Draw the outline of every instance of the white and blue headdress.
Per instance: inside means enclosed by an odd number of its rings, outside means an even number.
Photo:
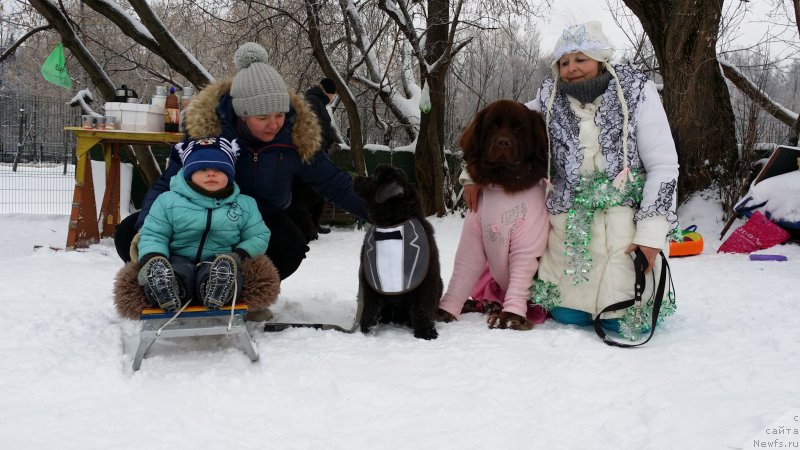
[[[563,30],[562,34],[556,43],[552,55],[552,63],[556,64],[560,58],[566,54],[577,52],[581,52],[594,60],[606,63],[609,62],[613,53],[613,48],[608,39],[603,32],[601,24],[595,21],[591,21],[586,23],[570,26]]]
[[[235,163],[240,151],[238,144],[236,140],[229,140],[223,137],[211,137],[190,141],[187,143],[178,143],[175,147],[183,164],[184,176],[186,179],[190,179],[193,173],[201,169],[214,168],[223,172],[228,176],[229,181],[233,181],[235,174]]]

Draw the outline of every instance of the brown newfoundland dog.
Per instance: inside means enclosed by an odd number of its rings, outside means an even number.
[[[528,307],[529,289],[545,246],[548,232],[548,217],[544,202],[547,165],[547,138],[544,121],[540,114],[515,101],[501,100],[490,104],[476,115],[461,137],[459,143],[463,150],[466,170],[473,181],[482,187],[475,212],[470,210],[466,217],[454,263],[454,270],[448,288],[439,305],[438,319],[447,322],[458,318],[461,313],[473,311],[476,304],[480,305],[482,310],[490,313],[488,321],[490,328],[506,328],[526,330],[546,319],[546,312],[538,307]],[[470,295],[473,299],[465,306]]]

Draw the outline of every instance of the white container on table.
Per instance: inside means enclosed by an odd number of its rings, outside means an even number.
[[[164,117],[165,111],[163,107],[155,105],[132,103],[108,102],[105,105],[106,116],[107,115],[116,117],[116,121],[119,125],[119,129],[123,131],[148,132],[164,132]]]

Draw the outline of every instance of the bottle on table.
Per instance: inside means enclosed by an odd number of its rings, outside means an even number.
[[[179,132],[179,115],[180,109],[178,97],[175,93],[175,88],[170,86],[170,92],[165,101],[165,132]]]
[[[193,98],[194,94],[194,88],[191,86],[184,86],[182,89],[181,104],[181,108],[179,118],[179,131],[183,134],[185,131],[185,120],[186,108]]]
[[[155,94],[153,96],[151,100],[151,105],[165,107],[166,101],[166,88],[163,86],[156,86]]]

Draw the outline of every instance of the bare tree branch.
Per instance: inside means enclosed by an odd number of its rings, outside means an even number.
[[[769,114],[788,126],[792,128],[798,119],[799,115],[789,110],[773,100],[734,65],[720,57],[719,62],[724,75],[728,79],[745,95],[763,108]]]
[[[214,79],[210,74],[174,37],[155,14],[146,0],[128,0],[145,26],[159,45],[160,49],[159,55],[172,67],[198,88],[202,88]]]
[[[451,59],[457,55],[457,53],[471,43],[474,38],[470,37],[456,44],[452,45],[451,50],[449,54],[449,56]]]
[[[1,62],[14,53],[17,48],[29,38],[39,32],[47,30],[54,28],[49,25],[45,25],[32,29],[25,34],[16,41],[9,47],[0,56],[0,62]]]
[[[115,24],[120,31],[137,43],[154,53],[158,54],[162,51],[151,33],[145,31],[139,22],[134,22],[128,14],[120,7],[114,3],[100,0],[82,0],[82,2]]]
[[[398,0],[390,5],[387,0],[379,0],[378,7],[386,13],[395,23],[404,35],[414,50],[414,54],[419,57],[424,54],[420,47],[420,37],[417,35],[411,15],[408,8],[407,0]]]
[[[162,59],[172,68],[200,89],[214,79],[209,72],[178,42],[155,14],[146,1],[138,0],[129,1],[142,22],[137,22],[123,9],[115,3],[101,0],[82,0],[82,2],[112,22],[124,34]]]

